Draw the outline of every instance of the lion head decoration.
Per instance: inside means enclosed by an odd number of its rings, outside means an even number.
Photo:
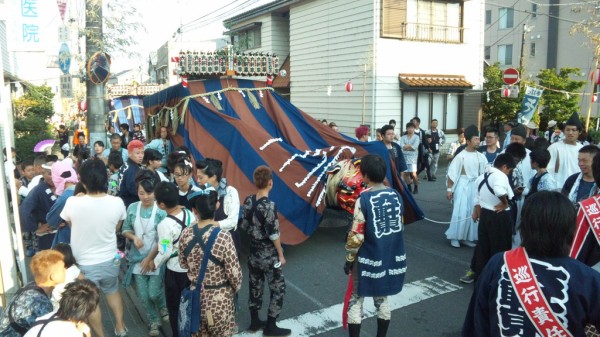
[[[363,182],[363,178],[360,172],[360,160],[352,159],[345,159],[339,161],[332,169],[328,171],[326,199],[327,206],[334,207],[339,207],[345,210],[351,214],[354,212],[355,203],[361,192],[367,188],[366,184]]]

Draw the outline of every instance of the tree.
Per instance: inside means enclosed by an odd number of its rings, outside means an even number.
[[[39,86],[32,85],[27,88],[28,90],[26,94],[18,99],[13,100],[14,112],[14,120],[15,148],[18,156],[22,159],[31,159],[35,156],[33,149],[36,143],[42,140],[52,138],[50,131],[50,126],[47,121],[54,113],[52,101],[54,95],[50,87],[45,85]]]
[[[583,88],[586,82],[574,80],[569,77],[579,74],[580,68],[561,68],[557,73],[554,69],[542,69],[537,76],[540,85],[546,88],[540,100],[539,107],[541,125],[546,125],[549,120],[565,121],[575,112],[579,112],[579,101],[580,97],[577,95],[570,95],[566,93],[579,92]]]
[[[499,67],[499,63],[484,68],[484,83],[483,87],[484,93],[482,99],[483,103],[483,120],[492,122],[495,124],[499,122],[507,122],[516,119],[516,114],[520,108],[520,100],[518,99],[501,97],[501,91],[498,89],[502,88],[503,83],[502,76],[503,70]],[[489,101],[488,98],[488,92],[489,94]]]

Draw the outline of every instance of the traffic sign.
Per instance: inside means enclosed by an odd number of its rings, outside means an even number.
[[[513,68],[509,68],[505,70],[504,70],[502,79],[505,84],[510,85],[516,84],[520,79],[519,72],[517,69]]]
[[[66,43],[62,43],[60,48],[59,50],[58,59],[58,63],[60,68],[64,75],[70,74],[69,73],[69,71],[71,63],[71,55],[67,44]]]

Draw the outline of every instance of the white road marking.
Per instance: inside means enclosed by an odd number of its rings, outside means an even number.
[[[342,315],[343,303],[307,313],[278,322],[278,326],[292,330],[292,337],[309,337],[335,329],[342,327]],[[401,293],[388,298],[391,311],[395,310],[436,296],[452,292],[463,288],[443,280],[435,276],[406,284]],[[371,299],[364,300],[364,318],[376,316],[376,312]],[[237,337],[262,337],[262,330],[254,333],[242,332],[233,336]]]

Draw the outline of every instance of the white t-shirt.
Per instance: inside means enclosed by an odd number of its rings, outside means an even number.
[[[178,252],[179,248],[179,238],[183,229],[181,225],[173,219],[166,217],[157,225],[158,241],[158,253],[154,260],[155,265],[157,269],[165,263],[168,269],[177,272],[182,273],[187,272],[187,269],[181,267],[177,256],[173,257],[173,253]],[[184,222],[186,227],[196,223],[196,219],[194,215],[191,211],[185,209],[181,212],[173,216]]]
[[[48,323],[44,328],[40,336],[43,337],[53,337],[57,336],[64,337],[82,337],[82,331],[78,330],[75,323],[67,321],[58,320]],[[39,332],[43,325],[44,324],[39,324],[30,329],[23,337],[37,337]],[[44,320],[49,318],[56,313],[53,312],[46,315],[39,317],[38,320]],[[88,326],[86,324],[84,330],[90,331]]]
[[[65,282],[56,285],[52,291],[51,299],[54,309],[54,310],[58,310],[59,304],[61,298],[65,288],[69,283],[74,282],[78,278],[81,273],[80,269],[75,265],[73,265],[66,269],[65,278]]]
[[[126,216],[126,209],[122,199],[113,196],[107,195],[100,197],[86,196],[68,198],[60,217],[71,224],[71,245],[74,257],[78,264],[85,266],[99,264],[110,260],[114,258],[117,249],[116,236],[116,227],[120,220],[124,220]]]

